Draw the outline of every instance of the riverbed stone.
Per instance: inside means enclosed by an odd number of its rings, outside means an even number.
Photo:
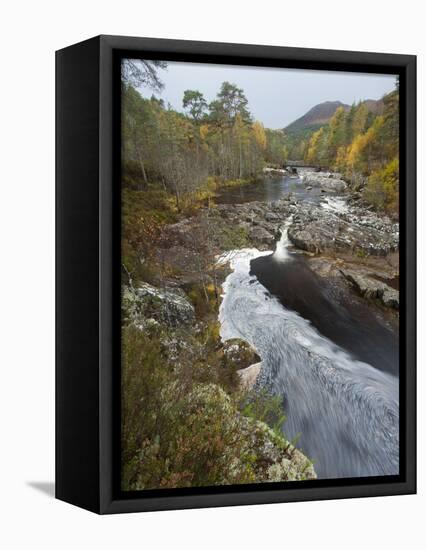
[[[375,279],[367,274],[364,274],[347,269],[340,269],[340,271],[347,281],[363,296],[370,299],[375,299],[379,301],[388,308],[399,309],[399,292],[383,282]]]
[[[345,181],[341,178],[341,174],[336,173],[314,172],[308,171],[304,171],[301,176],[301,179],[305,185],[312,187],[313,186],[320,187],[324,190],[333,193],[342,193],[347,189],[347,185]]]
[[[326,201],[318,205],[314,204],[298,203],[294,211],[293,221],[288,230],[289,239],[295,246],[303,250],[316,253],[331,251],[343,251],[350,252],[361,257],[369,255],[376,256],[386,256],[390,253],[398,250],[399,244],[399,226],[388,218],[362,208],[346,206],[343,202],[330,203]]]
[[[265,216],[266,221],[271,222],[279,221],[281,218],[279,214],[275,212],[267,212],[266,211]]]
[[[249,239],[257,246],[261,249],[265,249],[265,247],[269,248],[273,246],[276,240],[273,234],[268,231],[263,227],[259,226],[256,226],[249,230]]]

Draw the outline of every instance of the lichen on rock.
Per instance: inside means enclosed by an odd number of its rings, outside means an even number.
[[[254,482],[269,482],[315,479],[316,475],[311,461],[280,434],[273,430],[265,423],[243,415],[237,408],[229,395],[221,388],[214,384],[198,384],[188,394],[184,396],[180,407],[182,419],[190,418],[194,430],[199,425],[203,426],[203,435],[206,439],[222,437],[235,437],[238,441],[236,454],[234,446],[224,445],[222,449],[220,459],[224,476],[221,483],[230,483],[243,479]],[[167,391],[171,393],[164,396],[165,403],[170,402],[177,396],[176,388],[170,387]],[[211,421],[214,415],[215,423]]]
[[[189,325],[193,323],[195,319],[194,314],[194,308],[187,298],[185,294],[180,288],[166,289],[160,289],[147,283],[142,283],[136,288],[124,287],[122,294],[122,300],[123,308],[126,312],[129,321],[143,328],[149,320],[174,328],[184,325]]]
[[[260,357],[259,356],[252,346],[242,339],[236,338],[226,340],[223,344],[223,352],[227,359],[232,362],[235,368],[240,370],[248,367],[251,365],[260,361]]]

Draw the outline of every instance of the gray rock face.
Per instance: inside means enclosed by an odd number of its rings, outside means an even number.
[[[273,234],[268,231],[263,227],[259,226],[256,226],[249,230],[249,237],[251,241],[261,249],[266,246],[268,248],[272,247],[276,240]]]
[[[288,229],[288,236],[292,244],[302,250],[317,254],[326,252],[355,254],[360,257],[369,256],[385,256],[399,249],[399,224],[393,222],[386,216],[380,215],[373,211],[355,194],[345,194],[341,196],[328,196],[325,192],[324,199],[318,204],[296,200],[290,195],[282,199],[268,203],[256,202],[232,205],[218,205],[219,215],[227,221],[241,226],[248,230],[248,235],[253,245],[263,250],[273,248],[275,243],[280,237],[282,227],[292,214],[292,221]],[[334,178],[321,175],[324,180],[333,181]]]
[[[245,228],[248,232],[248,236],[253,246],[263,250],[273,249],[275,243],[280,237],[280,229],[290,214],[291,199],[287,198],[269,203],[255,201],[250,203],[231,205],[218,205],[218,210],[221,216],[227,221]]]
[[[265,215],[265,217],[266,221],[271,222],[281,221],[280,220],[280,215],[274,212],[267,212]]]
[[[399,225],[393,222],[386,216],[381,216],[367,208],[363,204],[347,200],[346,196],[342,197],[327,197],[319,204],[298,201],[290,197],[269,203],[254,202],[245,204],[230,205],[219,205],[218,209],[221,216],[228,221],[245,227],[254,246],[263,250],[272,248],[280,236],[280,230],[291,214],[292,222],[288,230],[288,236],[293,245],[308,252],[317,253],[330,251],[354,253],[360,255],[385,256],[392,252],[397,251],[399,246]]]
[[[340,174],[336,173],[302,171],[301,178],[305,185],[312,186],[320,187],[326,191],[334,193],[340,193],[344,192],[347,188],[346,182],[342,179]]]
[[[172,328],[176,328],[183,325],[190,325],[195,321],[194,308],[190,302],[186,299],[185,294],[181,289],[160,289],[146,283],[136,289],[132,289],[125,287],[123,291],[123,304],[124,308],[128,314],[130,321],[142,328],[148,323],[156,323],[163,324]]]
[[[295,212],[292,223],[288,231],[288,235],[291,242],[300,249],[315,253],[330,251],[346,251],[362,255],[385,256],[390,253],[398,250],[399,242],[399,225],[392,222],[386,217],[380,217],[375,213],[360,207],[350,207],[341,199],[329,199],[320,205],[313,205],[299,204]]]
[[[176,245],[191,247],[194,238],[193,234],[194,230],[194,225],[192,220],[189,218],[181,221],[177,223],[169,225],[165,228],[165,240],[166,240]]]
[[[232,205],[219,205],[218,209],[221,216],[233,223],[246,227],[253,245],[263,250],[273,248],[275,242],[279,239],[281,229],[289,216],[293,216],[292,222],[288,230],[289,239],[294,246],[303,250],[317,254],[324,252],[341,252],[354,253],[360,256],[385,256],[399,249],[399,225],[393,222],[386,216],[379,215],[366,206],[360,198],[354,195],[328,196],[326,192],[320,205],[296,200],[290,195],[280,200],[269,203],[256,202]],[[322,182],[326,182],[334,186],[337,174],[328,175],[313,173]]]
[[[399,292],[388,285],[371,277],[366,274],[362,274],[346,269],[341,269],[340,271],[343,275],[361,295],[367,298],[379,300],[384,306],[399,310]]]

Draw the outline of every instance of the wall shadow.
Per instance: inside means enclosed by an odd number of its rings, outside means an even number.
[[[30,481],[26,483],[26,485],[41,492],[45,494],[51,498],[55,498],[55,483],[51,481]]]

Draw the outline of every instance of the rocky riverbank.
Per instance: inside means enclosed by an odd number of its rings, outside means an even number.
[[[383,308],[395,317],[399,306],[399,224],[387,216],[375,212],[363,200],[359,192],[354,192],[345,184],[346,192],[336,193],[342,181],[338,174],[306,172],[303,177],[303,184],[307,187],[315,181],[324,191],[319,201],[313,202],[298,199],[290,193],[279,200],[270,202],[256,201],[239,204],[220,204],[211,208],[202,208],[195,216],[166,227],[163,240],[164,245],[158,251],[158,259],[164,266],[164,271],[173,274],[165,280],[166,286],[176,286],[186,291],[193,283],[212,284],[219,288],[229,271],[227,264],[216,264],[216,258],[227,251],[247,247],[254,247],[262,251],[274,250],[285,226],[292,250],[306,256],[312,270],[328,278],[369,302],[372,308]]]
[[[220,301],[221,286],[230,271],[229,263],[216,261],[227,252],[247,248],[273,252],[285,232],[288,251],[304,255],[310,269],[336,286],[337,294],[353,295],[356,300],[366,301],[377,314],[394,326],[398,323],[399,293],[399,265],[398,261],[399,225],[388,217],[377,213],[364,203],[360,194],[351,190],[336,174],[305,173],[302,182],[308,192],[310,187],[320,186],[321,194],[317,201],[303,200],[290,193],[275,201],[254,201],[241,204],[222,204],[202,208],[193,216],[164,227],[156,255],[162,279],[142,284],[135,288],[130,284],[123,291],[123,308],[126,313],[125,322],[146,332],[155,331],[163,352],[178,370],[185,365],[204,364],[206,370],[200,373],[202,383],[194,391],[198,392],[201,414],[207,413],[213,395],[223,401],[224,411],[231,411],[229,422],[238,422],[249,443],[251,433],[257,438],[256,451],[269,468],[257,470],[258,480],[311,479],[316,475],[308,459],[300,452],[286,444],[285,450],[265,424],[254,423],[232,408],[222,387],[221,376],[232,377],[244,392],[257,391],[263,384],[262,361],[254,349],[242,340],[221,341],[217,327],[217,308]],[[210,348],[208,361],[205,354],[207,340]],[[277,175],[271,170],[270,177]]]
[[[250,409],[259,397],[252,393],[260,367],[260,358],[252,347],[242,340],[235,338],[222,343],[218,335],[209,343],[210,351],[206,349],[207,338],[213,338],[206,322],[196,318],[193,304],[183,290],[175,285],[161,288],[145,283],[135,288],[126,286],[123,290],[123,310],[127,313],[123,320],[128,330],[134,328],[158,342],[159,352],[169,365],[170,382],[162,388],[163,400],[160,416],[164,416],[170,423],[177,420],[169,411],[178,403],[177,410],[183,419],[188,418],[192,429],[194,420],[204,430],[203,441],[226,436],[234,434],[237,442],[237,452],[231,444],[221,447],[220,457],[223,464],[223,483],[234,483],[241,479],[254,482],[293,481],[317,478],[311,461],[278,431],[251,413]],[[240,388],[233,394],[228,394],[223,386],[229,386],[234,375]],[[195,380],[189,384],[189,391],[184,391],[182,387],[188,375]],[[157,452],[155,444],[144,451],[147,455]],[[142,489],[137,480],[134,489]],[[139,466],[137,462],[134,466],[138,471]],[[187,368],[192,370],[185,374]]]
[[[358,194],[348,192],[344,195],[326,194],[318,204],[300,201],[290,195],[278,201],[269,203],[255,202],[237,205],[218,205],[217,210],[224,221],[242,228],[247,234],[250,245],[262,250],[274,250],[284,225],[287,226],[288,237],[294,251],[304,253],[315,261],[310,262],[312,269],[346,281],[350,288],[375,304],[379,303],[387,308],[398,309],[399,301],[398,281],[399,277],[399,224],[393,221],[387,216],[378,214],[362,202]],[[321,175],[324,180],[333,179]]]
[[[288,230],[289,238],[294,246],[304,251],[319,254],[332,251],[337,254],[341,252],[362,256],[378,256],[385,257],[398,250],[399,234],[399,226],[387,217],[379,215],[363,207],[349,204],[348,199],[325,197],[319,205],[296,200],[290,196],[272,203],[256,202],[233,205],[218,205],[217,209],[223,219],[227,222],[236,224],[248,232],[249,240],[261,250],[270,249],[279,237],[283,224],[291,217],[291,222]]]

